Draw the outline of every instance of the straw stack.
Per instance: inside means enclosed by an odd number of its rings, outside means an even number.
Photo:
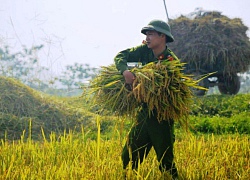
[[[233,74],[246,72],[249,68],[250,62],[250,43],[249,38],[246,33],[248,29],[243,23],[240,18],[231,19],[223,15],[219,12],[211,11],[202,16],[198,16],[194,19],[190,19],[184,16],[179,17],[170,21],[171,30],[174,37],[177,37],[174,42],[169,45],[170,49],[174,51],[182,61],[187,63],[187,67],[206,70],[208,72],[217,71],[220,73],[229,73]]]

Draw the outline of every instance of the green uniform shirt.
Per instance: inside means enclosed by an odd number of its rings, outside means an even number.
[[[156,61],[161,60],[168,59],[172,60],[177,58],[176,57],[171,50],[166,47],[166,50],[161,54],[157,57],[154,56],[153,51],[149,48],[148,48],[146,44],[143,44],[138,46],[124,50],[120,52],[116,55],[114,59],[116,67],[121,74],[126,70],[128,69],[127,62],[139,62],[143,65],[147,64],[147,63]]]

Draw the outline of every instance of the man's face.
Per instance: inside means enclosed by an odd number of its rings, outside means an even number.
[[[165,37],[164,35],[160,35],[155,31],[147,31],[146,34],[146,40],[148,48],[154,49],[158,47],[163,43],[165,44],[166,42]]]

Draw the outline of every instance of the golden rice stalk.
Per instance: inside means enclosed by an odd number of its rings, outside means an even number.
[[[135,108],[139,106],[139,104],[136,100],[131,91],[128,91],[125,87],[125,82],[123,77],[117,70],[115,66],[116,65],[111,65],[106,67],[104,66],[100,68],[102,68],[100,72],[97,77],[95,77],[90,83],[90,87],[89,85],[90,90],[89,92],[92,97],[91,101],[95,104],[99,106],[112,112],[114,112],[120,115],[123,115],[127,113],[131,114]]]
[[[93,94],[93,102],[102,106],[107,109],[117,113],[120,115],[135,115],[139,108],[144,104],[148,105],[149,114],[155,109],[157,112],[158,121],[173,119],[175,121],[179,121],[183,125],[189,114],[193,95],[191,89],[192,88],[206,89],[197,85],[200,80],[195,80],[182,72],[184,64],[177,60],[172,61],[164,60],[159,63],[152,62],[140,68],[134,68],[130,70],[136,75],[136,77],[133,83],[133,90],[129,92],[125,87],[124,77],[117,71],[114,65],[103,67],[98,76],[91,81],[90,86],[90,93]]]

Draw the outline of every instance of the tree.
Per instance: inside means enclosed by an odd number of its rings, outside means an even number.
[[[96,68],[90,67],[90,65],[88,64],[83,64],[75,63],[74,65],[70,65],[66,66],[66,71],[62,72],[62,74],[59,79],[60,82],[67,87],[68,91],[69,90],[76,88],[80,88],[83,85],[87,83],[90,79],[94,77],[98,71],[98,69]]]
[[[42,45],[38,46],[34,46],[29,49],[24,46],[23,45],[23,50],[24,51],[11,54],[8,46],[3,47],[5,48],[0,48],[0,75],[4,76],[9,77],[15,78],[30,86],[34,88],[47,87],[48,85],[41,80],[42,72],[48,71],[48,69],[39,65],[38,61],[37,52],[44,46]]]
[[[88,64],[83,64],[75,63],[74,65],[70,65],[66,66],[66,70],[61,73],[58,77],[45,77],[48,73],[49,69],[44,67],[39,64],[38,51],[42,49],[43,45],[38,46],[34,46],[29,49],[24,46],[21,52],[14,53],[10,53],[8,45],[3,48],[0,47],[0,75],[8,77],[15,78],[19,80],[25,84],[35,89],[48,93],[53,94],[57,94],[59,90],[55,87],[51,86],[56,84],[58,87],[65,86],[68,91],[74,89],[79,88],[89,80],[94,77],[98,70],[92,67]]]

